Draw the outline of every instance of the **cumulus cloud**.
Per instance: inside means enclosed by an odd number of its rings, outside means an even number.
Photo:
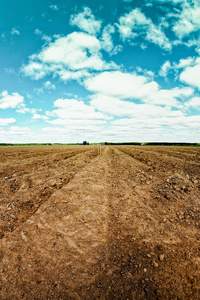
[[[123,73],[119,71],[114,71],[112,72],[104,72],[96,76],[88,78],[85,82],[85,86],[87,89],[95,94],[91,96],[91,105],[103,112],[115,115],[119,117],[124,116],[134,116],[138,114],[145,115],[153,115],[157,114],[163,115],[170,114],[175,116],[179,115],[179,111],[176,109],[182,109],[186,100],[193,95],[194,91],[191,87],[178,87],[171,89],[161,89],[156,82],[147,77],[139,75],[135,73],[132,74],[128,73]],[[116,84],[118,82],[121,84]]]
[[[189,65],[184,69],[180,75],[180,80],[185,83],[195,87],[199,89],[200,89],[200,58],[199,58],[195,60],[195,65],[191,66]]]
[[[169,60],[165,62],[164,63],[161,67],[158,73],[159,75],[166,78],[170,71],[174,71],[178,76],[178,71],[179,73],[181,69],[184,70],[188,67],[192,67],[196,65],[200,62],[199,58],[191,57],[187,57],[189,58],[181,59],[180,59],[178,63],[174,62],[172,64]]]
[[[69,77],[70,74],[73,76],[72,72],[76,72],[80,70],[91,70],[100,71],[108,69],[115,69],[119,67],[113,62],[106,63],[103,59],[100,51],[101,49],[101,43],[97,38],[86,33],[80,32],[74,32],[64,37],[58,37],[55,41],[44,47],[39,54],[35,54],[31,56],[28,64],[21,67],[21,71],[27,76],[33,79],[38,80],[52,73],[56,75],[61,75],[61,79]],[[70,73],[66,74],[66,71],[70,71]]]
[[[50,73],[51,70],[48,65],[43,64],[43,63],[31,60],[30,60],[28,64],[29,65],[22,65],[22,66],[20,70],[24,75],[31,78],[31,79],[38,80],[43,78]]]
[[[133,74],[127,73],[123,73],[119,71],[111,71],[109,72],[104,72],[96,76],[90,78],[85,80],[85,86],[89,91],[110,96],[117,97],[121,99],[126,99],[130,98],[139,99],[146,97],[149,94],[158,90],[158,84],[154,81],[147,82],[149,81],[145,76],[141,76],[134,73]]]
[[[153,43],[166,50],[171,50],[172,47],[168,39],[165,34],[162,30],[160,25],[158,26],[154,25],[151,19],[146,17],[141,11],[140,9],[136,8],[137,9],[133,9],[130,13],[126,13],[125,15],[120,17],[119,22],[119,24],[116,24],[119,30],[119,32],[123,40],[130,40],[137,37],[138,35],[138,30],[140,33],[139,35],[143,34],[144,38],[148,41]]]
[[[103,62],[100,56],[99,52],[101,48],[100,42],[93,36],[83,33],[73,32],[75,33],[70,34],[66,37],[59,38],[53,43],[46,47],[39,53],[38,57],[43,63],[54,64],[60,64],[70,68],[70,69],[74,70],[87,68],[100,70],[103,66]],[[90,55],[88,57],[88,51]]]
[[[177,15],[177,19],[174,24],[172,28],[176,35],[178,37],[181,39],[186,36],[188,36],[191,32],[195,32],[199,30],[200,28],[200,10],[199,1],[193,1],[193,3],[191,5],[189,2],[185,1],[183,1],[181,13]]]
[[[32,108],[28,108],[24,102],[24,97],[17,93],[8,94],[8,92],[7,91],[3,91],[0,95],[0,109],[6,109],[10,108],[15,109],[16,112],[22,114],[29,113],[33,115],[38,113],[36,112],[40,110],[38,109]],[[5,123],[5,125],[7,124],[14,123],[16,119],[10,118],[7,119],[1,119],[1,121],[0,123]]]
[[[77,14],[72,15],[70,19],[70,23],[71,25],[75,25],[81,29],[82,30],[92,35],[96,35],[100,30],[102,21],[100,20],[96,20],[90,8],[86,7],[85,7],[83,11]]]
[[[104,29],[102,35],[102,47],[105,51],[110,52],[113,50],[114,44],[113,46],[112,34],[116,33],[115,32],[115,30],[114,26],[110,25],[107,25]]]
[[[90,124],[103,124],[107,122],[105,121],[111,119],[106,115],[100,112],[97,112],[92,106],[88,105],[86,105],[83,101],[79,101],[75,99],[59,99],[54,102],[54,106],[56,109],[50,112],[46,112],[46,116],[50,117],[57,118],[53,120],[49,120],[48,123],[61,126],[61,125],[65,125]]]
[[[15,108],[23,103],[24,99],[24,97],[17,93],[13,93],[9,95],[7,91],[3,91],[0,95],[0,108],[3,109],[11,108]]]
[[[148,96],[143,99],[144,102],[160,105],[163,105],[173,107],[178,107],[182,105],[182,102],[179,102],[179,100],[184,100],[191,96],[192,95],[194,91],[192,88],[188,87],[184,87],[180,88],[176,87],[177,88],[169,89],[165,90],[165,89],[158,90],[147,95]]]
[[[177,113],[171,111],[170,107],[165,108],[157,105],[149,104],[137,104],[133,102],[129,101],[124,101],[118,98],[105,95],[101,94],[97,94],[97,95],[92,96],[91,105],[98,110],[107,114],[111,114],[118,117],[125,117],[143,118],[143,122],[147,124],[145,117],[150,117],[154,118],[158,116],[168,116],[177,115]]]
[[[5,126],[16,122],[17,121],[13,118],[0,118],[0,124],[1,126]]]
[[[48,120],[48,117],[44,115],[41,115],[37,113],[34,113],[32,117],[33,120],[43,119],[44,120]]]
[[[193,98],[186,102],[185,105],[187,107],[196,109],[200,110],[200,97],[193,97]]]

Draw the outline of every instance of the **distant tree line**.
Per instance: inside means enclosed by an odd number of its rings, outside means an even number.
[[[137,145],[154,146],[200,146],[200,143],[178,143],[162,142],[147,142],[143,143],[139,142],[125,142],[119,143],[105,142],[105,145]]]
[[[154,146],[189,146],[200,147],[200,143],[177,143],[159,142],[137,142],[123,142],[119,143],[107,142],[102,142],[99,144],[104,145],[129,145]],[[51,145],[76,145],[73,143],[68,144],[58,143],[32,143],[20,144],[4,143],[0,143],[0,146],[28,146]],[[85,141],[82,142],[84,143],[77,143],[77,145],[89,145],[89,142]]]

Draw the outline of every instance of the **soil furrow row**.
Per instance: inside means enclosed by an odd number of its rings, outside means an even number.
[[[61,161],[59,168],[56,164],[54,167],[50,165],[47,170],[28,174],[29,175],[16,176],[13,178],[4,180],[2,186],[0,206],[1,206],[1,227],[0,238],[2,238],[6,232],[13,232],[19,225],[27,220],[31,215],[35,213],[44,202],[47,201],[54,192],[70,182],[77,173],[94,159],[97,155],[97,148],[86,152],[68,157],[68,160]]]

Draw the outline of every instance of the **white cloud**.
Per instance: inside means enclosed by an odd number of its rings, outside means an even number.
[[[116,55],[118,53],[123,51],[123,46],[121,45],[117,45],[117,47],[116,45],[110,54],[111,55]]]
[[[50,73],[50,68],[46,65],[40,62],[30,60],[28,65],[23,65],[20,70],[24,75],[31,78],[31,79],[38,80],[43,78]]]
[[[12,126],[11,126],[8,132],[9,135],[25,135],[31,132],[31,129],[28,127]]]
[[[13,118],[0,118],[0,124],[1,126],[5,126],[16,122],[17,121]]]
[[[190,66],[195,65],[195,58],[193,57],[189,57],[185,59],[180,59],[178,64],[173,64],[175,69],[180,69]],[[197,61],[198,63],[198,60]]]
[[[103,124],[107,122],[105,121],[110,119],[109,117],[100,112],[95,111],[94,107],[87,105],[82,101],[79,101],[75,99],[59,99],[54,102],[54,106],[56,109],[50,112],[46,112],[46,116],[50,117],[57,118],[53,120],[49,120],[48,123],[61,126],[62,125],[70,125],[99,124]]]
[[[37,35],[42,35],[42,31],[38,29],[35,29],[34,33]]]
[[[3,91],[0,95],[0,108],[3,109],[11,108],[15,108],[23,103],[24,99],[24,97],[17,93],[12,93],[10,96],[7,91]]]
[[[43,40],[48,43],[50,43],[52,39],[51,37],[44,34],[42,37],[42,41]]]
[[[152,3],[148,3],[144,6],[148,7],[152,7],[154,5]]]
[[[69,71],[64,68],[63,68],[59,70],[54,73],[57,74],[60,78],[62,81],[66,82],[70,80],[82,81],[82,80],[86,79],[86,78],[91,76],[90,72],[89,72],[86,70],[70,71]]]
[[[37,120],[39,119],[48,120],[48,117],[43,115],[37,114],[39,113],[34,113],[32,119]]]
[[[200,89],[200,58],[199,58],[195,60],[195,65],[191,66],[187,66],[180,75],[180,80],[185,83],[195,87],[199,89]]]
[[[35,29],[34,33],[39,36],[41,36],[41,39],[48,43],[50,43],[52,39],[51,37],[45,34],[43,34],[43,32],[41,30],[37,29]]]
[[[11,33],[13,35],[20,35],[20,31],[16,28],[12,28]]]
[[[172,110],[172,107],[176,109],[183,109],[185,100],[193,94],[194,90],[189,87],[183,87],[170,89],[168,90],[160,89],[158,85],[155,81],[151,81],[148,77],[138,75],[134,73],[132,74],[116,71],[114,72],[104,72],[97,76],[86,79],[85,86],[88,90],[95,93],[95,95],[91,96],[91,105],[100,111],[121,117],[122,116],[134,116],[138,114],[143,116],[150,115],[154,116],[155,114],[160,115],[172,115],[177,116],[182,113],[177,110]],[[129,99],[133,100],[136,102],[126,101]],[[116,84],[118,82],[121,84]]]
[[[154,25],[151,19],[146,17],[140,10],[141,9],[135,8],[137,9],[133,9],[130,13],[125,14],[125,15],[120,17],[119,22],[119,24],[116,24],[119,30],[119,32],[121,36],[124,41],[128,39],[129,40],[137,37],[138,35],[138,31],[140,36],[143,35],[146,41],[147,40],[153,43],[166,50],[171,50],[172,47],[170,43],[168,38],[166,37],[164,32],[162,31],[161,26],[158,26]]]
[[[184,115],[180,113],[179,115],[172,114],[160,115],[155,113],[154,117],[145,116],[145,121],[142,114],[141,116],[137,118],[137,117],[126,119],[121,119],[113,121],[111,123],[116,126],[116,125],[122,127],[127,127],[129,131],[131,130],[138,129],[142,130],[144,128],[150,129],[153,128],[162,129],[163,125],[165,127],[165,131],[167,130],[166,127],[173,130],[173,135],[175,134],[174,129],[190,129],[199,128],[200,124],[200,121],[199,116],[184,116]],[[151,134],[151,131],[148,132]],[[158,141],[160,140],[158,137]],[[165,134],[165,132],[162,133]],[[180,136],[179,139],[181,138]]]
[[[200,9],[199,2],[197,1],[193,2],[193,4],[189,4],[189,2],[185,1],[183,1],[181,13],[176,16],[178,17],[173,26],[172,29],[179,38],[181,39],[186,36],[190,34],[192,32],[198,31],[200,28]]]
[[[104,29],[102,35],[102,47],[105,51],[110,52],[112,51],[114,46],[113,43],[112,36],[111,36],[114,32],[115,34],[115,30],[114,26],[110,25],[107,25]]]
[[[185,59],[180,59],[178,63],[167,61],[162,65],[158,73],[159,73],[159,75],[163,77],[167,77],[167,76],[172,69],[176,74],[177,75],[181,68],[182,69],[186,69],[187,67],[191,67],[197,65],[200,61],[198,58],[196,60],[195,57],[189,57]]]
[[[57,5],[50,5],[50,8],[53,10],[58,11],[59,10]]]
[[[177,112],[173,112],[169,107],[162,107],[157,105],[151,104],[138,104],[128,101],[123,101],[115,97],[107,96],[108,95],[97,94],[92,97],[91,104],[94,108],[107,114],[110,114],[119,117],[127,117],[142,118],[144,123],[146,123],[145,117],[149,117],[154,118],[158,116],[170,116],[177,115]]]
[[[26,113],[36,114],[39,109],[31,108],[26,107],[26,105],[24,102],[24,97],[17,93],[8,94],[8,92],[7,91],[3,91],[0,95],[0,109],[3,109],[14,108],[17,113],[25,114]],[[9,120],[11,121],[15,119],[10,118],[9,119],[5,119],[5,120]]]
[[[154,81],[148,82],[148,79],[144,76],[139,76],[136,74],[123,73],[119,71],[113,71],[109,72],[104,72],[94,77],[85,80],[85,86],[88,90],[93,92],[115,97],[122,99],[130,98],[139,99],[143,98],[152,93],[158,90],[158,84]]]
[[[144,102],[153,104],[162,105],[173,107],[179,107],[183,104],[182,103],[178,101],[178,99],[183,100],[187,98],[192,95],[194,91],[192,88],[188,87],[184,87],[180,88],[177,87],[170,90],[159,90],[148,95],[147,96],[145,99],[143,99]]]
[[[60,64],[65,66],[72,70],[75,70],[87,68],[99,70],[103,69],[103,62],[100,56],[99,52],[101,48],[100,42],[93,36],[83,33],[73,32],[75,33],[70,34],[66,37],[59,38],[53,43],[46,47],[39,53],[38,57],[43,63],[54,64]],[[87,55],[89,51],[89,56]]]
[[[110,62],[108,63],[103,60],[100,52],[101,48],[101,43],[97,38],[86,33],[77,32],[73,32],[67,36],[58,38],[53,42],[43,48],[39,54],[35,54],[31,56],[28,65],[23,65],[20,70],[27,76],[33,79],[38,80],[52,73],[55,75],[59,75],[62,79],[66,80],[71,74],[71,78],[81,77],[80,74],[74,74],[71,72],[76,72],[82,70],[94,70],[99,71],[118,68],[114,62]]]
[[[189,101],[185,103],[185,106],[188,107],[196,109],[198,109],[199,111],[200,107],[200,97],[193,97],[193,98],[189,100]]]
[[[151,22],[148,27],[146,34],[146,38],[145,39],[157,45],[161,48],[165,49],[166,50],[171,50],[172,46],[169,40],[166,36],[164,32],[162,31],[160,26],[156,26]]]
[[[100,30],[102,21],[98,20],[95,20],[95,18],[90,8],[86,7],[85,7],[83,11],[75,15],[72,15],[70,19],[70,23],[71,25],[75,25],[81,29],[82,30],[92,35],[96,35]]]
[[[130,39],[131,39],[137,36],[138,35],[134,32],[133,34],[133,29],[136,29],[137,26],[144,26],[148,24],[148,21],[144,14],[140,11],[141,10],[137,8],[126,14],[125,15],[120,17],[119,22],[119,24],[116,24],[119,30],[121,36],[123,40]]]
[[[51,89],[55,90],[56,89],[55,85],[50,82],[51,81],[46,81],[44,84],[44,88],[51,90]]]

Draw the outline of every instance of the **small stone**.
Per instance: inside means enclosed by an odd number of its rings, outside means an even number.
[[[163,261],[165,256],[163,255],[165,254],[161,254],[160,256],[159,254],[159,260],[162,261]]]
[[[147,269],[145,267],[144,270],[145,274],[147,271]]]
[[[154,264],[154,267],[158,267],[158,263],[156,262],[152,263]]]
[[[152,254],[147,254],[147,258],[148,256],[150,259],[151,255]]]

